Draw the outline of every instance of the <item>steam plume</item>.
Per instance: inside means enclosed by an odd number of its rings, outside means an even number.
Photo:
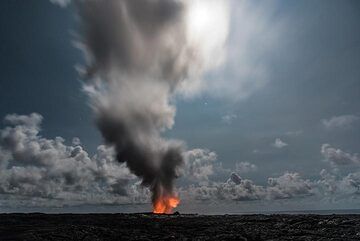
[[[174,195],[173,182],[177,175],[176,170],[183,162],[184,143],[176,140],[168,140],[161,137],[161,133],[173,126],[176,109],[173,103],[175,93],[193,92],[201,87],[200,77],[203,72],[220,64],[222,59],[223,48],[227,33],[227,1],[213,0],[103,0],[77,0],[76,4],[81,21],[81,39],[80,44],[86,55],[87,65],[85,76],[89,79],[84,88],[89,95],[96,117],[97,125],[107,143],[115,147],[118,161],[125,162],[131,171],[143,180],[143,184],[151,188],[153,201],[161,197]]]

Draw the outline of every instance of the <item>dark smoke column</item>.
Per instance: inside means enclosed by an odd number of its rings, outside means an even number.
[[[172,103],[175,93],[191,88],[189,83],[190,77],[199,76],[202,71],[206,70],[210,66],[207,60],[210,48],[202,48],[207,45],[196,40],[196,34],[192,36],[189,26],[189,17],[194,4],[190,1],[184,0],[79,0],[75,1],[81,21],[80,40],[81,47],[84,51],[87,62],[85,75],[88,80],[84,87],[90,98],[96,117],[97,124],[106,142],[116,148],[118,162],[126,162],[131,171],[143,180],[143,184],[151,188],[155,212],[171,212],[172,207],[176,206],[178,201],[173,189],[173,181],[177,177],[176,170],[183,162],[183,144],[175,140],[168,140],[161,137],[161,132],[173,127],[176,108]],[[192,1],[203,4],[207,1]]]

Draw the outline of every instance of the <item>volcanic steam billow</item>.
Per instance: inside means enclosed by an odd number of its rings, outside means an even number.
[[[228,11],[227,2],[222,0],[76,0],[76,5],[81,22],[79,46],[84,50],[87,65],[84,75],[86,79],[84,87],[90,98],[96,118],[96,123],[107,144],[115,147],[118,161],[125,162],[130,170],[142,180],[143,184],[151,188],[154,213],[169,213],[179,202],[173,184],[178,169],[183,163],[184,144],[179,141],[162,138],[160,134],[173,126],[176,109],[173,103],[176,95],[188,95],[200,90],[204,84],[200,79],[203,73],[221,64],[224,57],[224,45],[227,37],[228,21]]]

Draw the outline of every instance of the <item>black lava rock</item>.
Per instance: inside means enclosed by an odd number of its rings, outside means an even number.
[[[34,214],[0,214],[0,240],[118,240],[245,240],[249,241],[274,240],[360,240],[360,215],[234,215],[214,216],[179,214],[173,215],[131,214],[49,214],[32,213]]]

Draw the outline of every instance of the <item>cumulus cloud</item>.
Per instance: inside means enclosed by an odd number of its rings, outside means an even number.
[[[354,123],[360,120],[360,117],[359,117],[355,115],[342,115],[338,116],[334,116],[328,119],[324,119],[321,121],[325,128],[329,129],[327,130],[342,129],[348,129],[352,127]]]
[[[268,178],[268,182],[267,193],[270,199],[282,199],[295,197],[299,197],[313,195],[313,185],[310,180],[306,180],[301,177],[299,173],[293,172],[287,172],[279,177],[274,178],[272,177]]]
[[[275,148],[279,148],[280,149],[286,146],[288,146],[288,144],[284,142],[279,138],[276,138],[274,143],[271,145],[275,147]]]
[[[344,177],[339,176],[326,170],[322,170],[318,179],[308,179],[303,177],[297,172],[286,172],[280,176],[267,178],[267,185],[259,185],[248,179],[242,178],[239,174],[257,170],[256,166],[248,162],[242,162],[235,164],[235,171],[226,170],[229,176],[226,182],[215,181],[211,178],[219,170],[215,168],[217,162],[215,153],[209,155],[210,151],[198,149],[190,154],[198,157],[193,160],[197,159],[196,163],[204,163],[205,170],[212,170],[200,172],[201,168],[195,168],[196,173],[203,173],[202,177],[189,185],[180,187],[180,194],[186,200],[211,201],[240,201],[263,200],[274,200],[304,198],[314,196],[321,199],[328,197],[345,198],[351,195],[359,193],[360,185],[360,176],[359,172],[351,173]],[[354,159],[355,155],[345,156]],[[331,154],[333,151],[326,150]],[[325,149],[329,146],[324,146]],[[339,151],[334,152],[341,153]]]
[[[235,173],[232,173],[229,179],[225,183],[211,182],[206,185],[191,185],[186,189],[182,190],[184,196],[197,200],[218,200],[239,201],[262,200],[269,200],[286,199],[304,197],[314,195],[315,192],[314,185],[311,181],[303,179],[298,173],[287,172],[281,176],[268,178],[268,186],[257,185],[251,180],[247,179],[243,179]]]
[[[191,179],[199,182],[204,181],[208,181],[210,176],[215,173],[214,172],[214,166],[217,159],[217,156],[215,152],[212,152],[206,149],[195,149],[187,151],[184,155],[185,157],[185,163],[183,172],[183,176],[189,179]]]
[[[353,187],[356,191],[357,194],[360,194],[360,172],[355,172],[357,173],[351,173],[346,176],[343,180],[349,187]]]
[[[326,195],[329,194],[335,194],[338,190],[338,185],[339,181],[338,181],[336,176],[333,174],[324,169],[323,168],[320,172],[321,179],[317,181],[318,185]]]
[[[71,145],[66,145],[64,139],[60,137],[49,139],[45,138],[40,135],[43,116],[34,113],[29,115],[19,115],[15,114],[7,115],[4,120],[5,126],[0,132],[0,196],[5,194],[8,201],[18,200],[22,205],[32,205],[36,199],[36,204],[45,206],[71,204],[110,204],[133,203],[149,203],[151,199],[150,189],[143,187],[142,182],[131,173],[124,163],[116,162],[116,153],[113,148],[102,145],[98,147],[95,155],[91,156],[82,147],[78,138],[74,138]],[[359,193],[360,185],[360,172],[354,172],[342,177],[337,174],[322,170],[319,179],[312,181],[302,177],[298,172],[286,172],[282,175],[275,177],[268,177],[266,185],[258,185],[254,181],[241,177],[240,174],[258,170],[256,166],[248,162],[240,162],[235,165],[234,171],[222,168],[221,162],[218,161],[216,153],[205,149],[195,149],[184,152],[185,164],[180,172],[183,178],[190,180],[186,185],[182,185],[178,190],[183,200],[214,201],[236,201],[269,200],[300,198],[316,195],[340,197]],[[347,153],[325,144],[321,147],[323,155],[331,162],[342,165],[360,162],[358,156]],[[221,172],[229,177],[226,181],[214,181],[213,177]]]
[[[196,149],[187,152],[186,164],[185,166],[187,169],[184,178],[193,177],[194,182],[189,185],[180,188],[180,192],[186,199],[205,200],[225,200],[232,201],[261,200],[269,200],[286,199],[310,196],[316,193],[317,188],[315,183],[307,179],[302,178],[300,174],[295,172],[286,172],[282,175],[277,177],[269,177],[267,185],[263,186],[255,184],[252,180],[242,178],[239,174],[257,171],[257,166],[248,162],[236,162],[234,171],[222,169],[229,177],[226,182],[213,181],[212,177],[220,168],[214,168],[218,162],[216,153],[201,149]]]
[[[341,197],[343,194],[346,197],[353,194],[360,194],[359,190],[360,188],[360,172],[349,173],[344,177],[339,176],[324,169],[320,173],[321,178],[317,182],[317,186],[320,192],[325,196],[330,196]]]
[[[359,165],[360,163],[360,159],[357,153],[356,154],[352,154],[345,152],[340,149],[337,149],[328,144],[323,144],[321,148],[321,153],[327,162],[328,161],[331,165],[336,166],[354,165],[352,164]]]
[[[72,140],[72,144],[75,145],[81,145],[81,142],[79,138],[78,137],[74,137]]]
[[[258,200],[264,198],[266,193],[263,187],[255,185],[251,180],[244,179],[237,182],[230,181],[223,183],[212,182],[207,185],[196,186],[194,185],[189,186],[183,194],[185,196],[189,199],[202,200],[220,200],[241,201]]]
[[[46,139],[40,135],[42,116],[36,113],[29,115],[19,115],[15,114],[7,115],[4,121],[6,127],[0,131],[0,193],[29,198],[39,198],[68,201],[76,200],[88,203],[130,203],[136,195],[141,196],[139,187],[135,191],[133,184],[136,178],[128,169],[125,164],[121,164],[115,161],[113,148],[102,145],[97,148],[97,153],[91,157],[80,145],[80,141],[77,137],[71,146],[66,145],[63,138]]]

